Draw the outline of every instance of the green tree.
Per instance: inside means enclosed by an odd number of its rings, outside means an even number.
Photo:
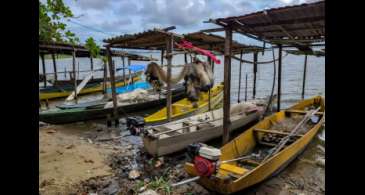
[[[92,57],[97,58],[95,57],[99,57],[100,49],[101,48],[97,45],[92,37],[89,37],[86,41],[85,47],[88,49]]]
[[[49,42],[53,41],[58,42],[63,42],[75,44],[79,42],[79,38],[75,36],[75,34],[70,31],[66,29],[66,25],[63,21],[73,17],[73,14],[69,7],[64,4],[63,0],[47,0],[45,4],[39,1],[39,40]]]

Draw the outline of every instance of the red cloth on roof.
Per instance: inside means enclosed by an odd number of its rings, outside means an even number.
[[[216,58],[217,57],[210,52],[210,51],[194,46],[193,45],[191,42],[184,40],[182,40],[180,44],[176,44],[181,48],[185,48],[194,50],[203,55],[210,57],[216,64],[220,64],[220,60]]]

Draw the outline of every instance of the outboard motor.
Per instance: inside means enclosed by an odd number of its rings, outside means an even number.
[[[199,176],[203,176],[208,177],[215,173],[218,167],[218,161],[221,155],[221,151],[218,149],[207,145],[202,143],[197,143],[199,144],[190,144],[187,149],[188,151],[188,155],[193,159],[193,163],[196,170]]]
[[[135,117],[127,117],[126,121],[127,129],[130,131],[131,135],[141,135],[139,134],[144,132],[144,130],[145,122],[143,117],[137,116],[133,116]]]

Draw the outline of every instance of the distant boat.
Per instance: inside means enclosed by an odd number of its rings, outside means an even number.
[[[61,98],[69,96],[74,90],[74,85],[69,84],[69,80],[64,82],[58,81],[60,83],[57,85],[49,86],[44,88],[40,88],[40,92],[39,96],[40,100],[53,99],[57,98]],[[103,82],[102,84],[103,79],[98,79],[95,81],[90,82],[92,83],[87,83],[85,87],[80,91],[79,95],[88,94],[97,92],[101,92],[103,89]],[[141,71],[132,74],[132,78],[134,82],[140,80],[140,74],[142,73]],[[116,82],[116,87],[124,86],[125,85],[124,80],[121,76]],[[130,78],[126,76],[126,81]]]

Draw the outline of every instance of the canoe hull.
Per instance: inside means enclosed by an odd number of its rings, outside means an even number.
[[[40,100],[46,100],[60,98],[66,97],[70,95],[73,91],[73,88],[72,90],[68,89],[64,90],[61,90],[62,87],[59,89],[46,90],[40,91],[39,96]],[[101,83],[97,84],[93,83],[91,84],[87,84],[85,88],[80,91],[78,95],[83,95],[97,92],[101,92],[103,89],[103,84]],[[121,81],[117,81],[115,85],[118,87],[125,86],[125,85],[124,81],[120,80]],[[139,81],[140,79],[141,78],[137,75],[138,76],[133,77],[133,81]]]
[[[39,114],[39,120],[47,123],[54,124],[63,124],[90,120],[107,118],[107,115],[112,115],[113,111],[113,108],[106,108],[100,107],[102,108],[94,108],[90,109],[80,108],[59,110],[58,112],[44,112]],[[118,107],[118,112],[119,116],[124,116],[125,114],[142,111],[147,108],[151,109],[152,108],[157,108],[165,106],[166,102],[166,98],[162,98],[162,99],[127,105],[122,106]],[[172,98],[174,102],[177,101],[185,97],[185,93],[183,88],[175,90]]]
[[[192,143],[205,142],[218,137],[222,136],[222,122],[221,125],[210,128],[203,129],[185,134],[174,136],[170,138],[161,139],[157,139],[149,137],[143,137],[144,146],[148,153],[154,156],[160,156],[168,154],[179,151],[185,149],[188,145]],[[262,114],[257,112],[243,117],[231,117],[232,124],[230,130],[231,132],[240,128],[248,124],[249,123],[259,119]]]
[[[202,177],[199,181],[202,185],[211,190],[216,191],[223,194],[230,194],[244,189],[263,181],[287,166],[289,163],[291,161],[301,153],[319,131],[324,121],[324,117],[322,117],[320,121],[315,125],[301,137],[278,153],[270,158],[265,162],[261,164],[246,174],[235,180],[231,182],[226,182],[222,179],[217,178],[213,179]],[[281,111],[264,119],[264,120],[252,127],[238,137],[233,140],[229,143],[221,148],[222,153],[229,154],[223,159],[230,159],[234,158],[233,152],[229,151],[233,144],[231,143],[235,142],[239,144],[238,148],[239,147],[243,147],[250,148],[247,143],[242,143],[242,140],[249,140],[248,138],[253,136],[253,128],[265,128],[270,122],[270,120],[274,121],[281,117],[285,116],[285,111]],[[197,175],[194,166],[190,163],[185,163],[185,169],[189,175]],[[288,109],[296,109],[301,108],[301,106],[306,104],[310,101],[306,100]],[[317,101],[313,99],[322,98],[320,97],[316,97],[309,100],[312,101]],[[322,108],[324,110],[324,102]]]
[[[192,116],[196,114],[203,113],[209,111],[209,107],[208,100],[206,100],[197,108],[186,111],[182,111],[178,112],[177,113],[172,115],[171,120],[172,121],[178,120],[183,118]],[[145,118],[146,125],[154,125],[163,124],[170,121],[167,120],[166,113],[166,108],[163,108],[163,110],[161,110]],[[213,109],[217,107],[223,100],[223,86],[218,86],[217,89],[217,94],[211,98],[210,102],[211,104],[211,109]],[[184,99],[172,104],[172,108],[174,111],[174,106],[176,106],[181,103],[180,102],[185,102],[189,100],[185,99]],[[190,100],[188,104],[191,104]],[[161,113],[163,113],[163,116],[161,116]],[[184,103],[182,104],[185,105]]]

